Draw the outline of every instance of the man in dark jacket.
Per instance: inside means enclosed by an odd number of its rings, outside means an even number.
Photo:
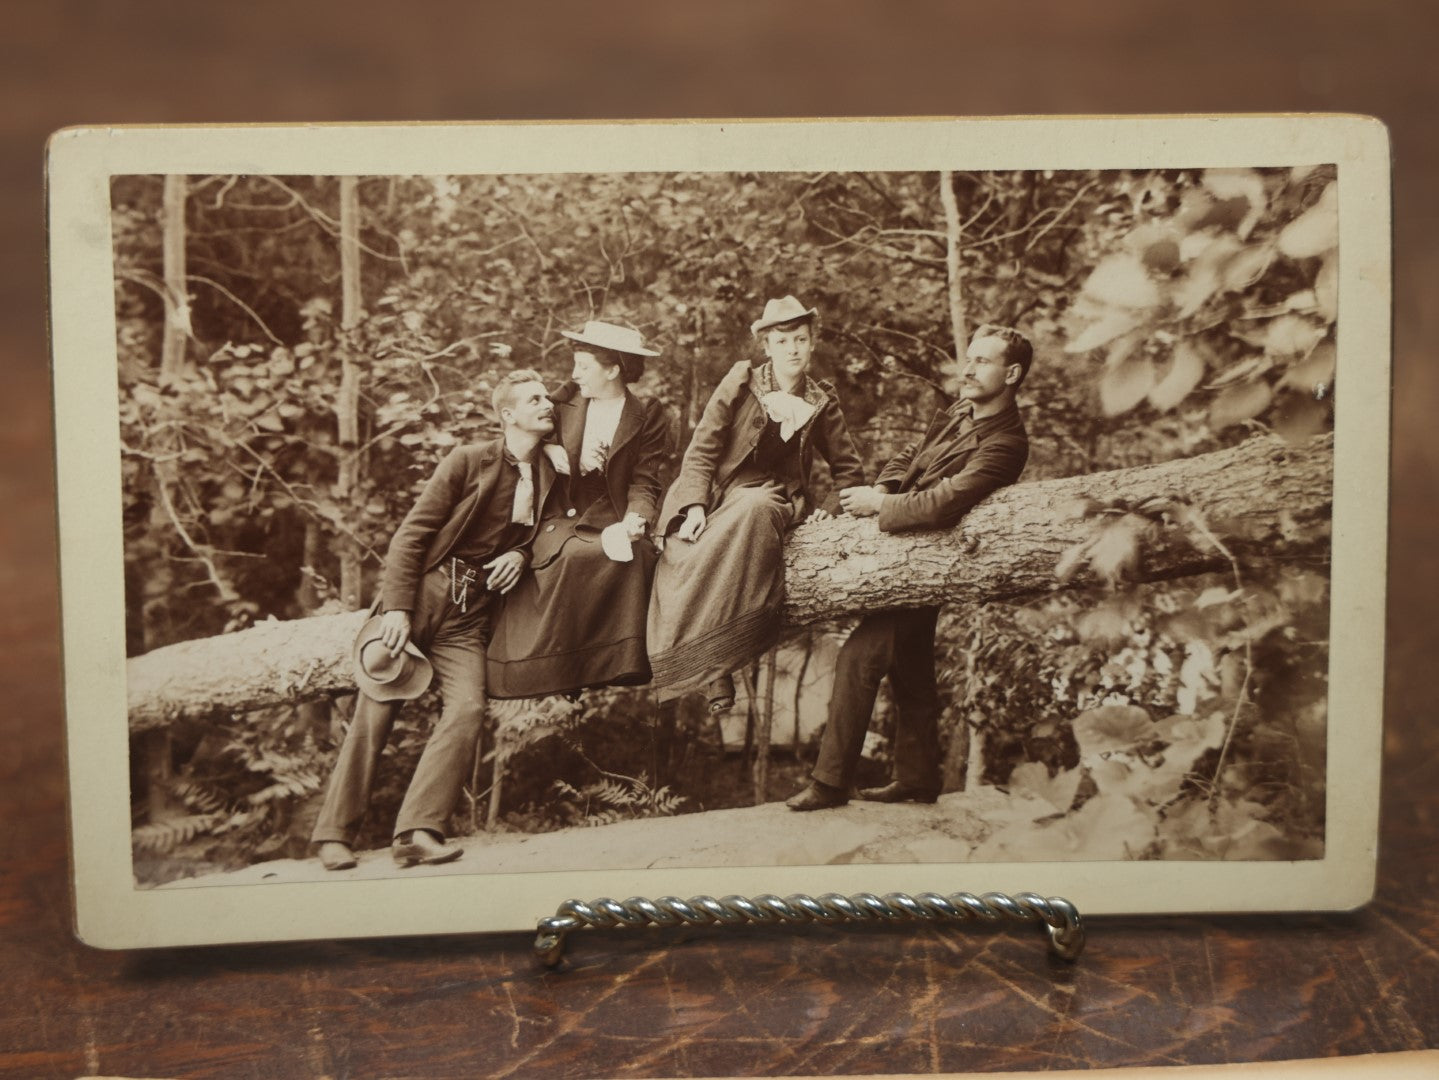
[[[554,409],[538,373],[526,369],[504,376],[494,391],[493,404],[504,430],[494,441],[459,447],[443,460],[391,540],[381,593],[379,639],[395,658],[414,640],[434,670],[444,706],[418,763],[396,821],[392,853],[398,865],[446,863],[462,855],[462,848],[444,841],[444,826],[471,768],[485,709],[485,645],[494,595],[507,592],[520,580],[556,474],[551,457],[542,451],[541,440],[554,429]],[[356,863],[351,849],[399,702],[376,700],[362,692],[339,754],[312,837],[327,870],[349,869]]]
[[[846,512],[859,516],[877,516],[879,529],[888,532],[954,527],[969,510],[991,492],[1017,480],[1028,458],[1028,439],[1014,397],[1031,364],[1032,346],[1024,336],[1010,328],[984,325],[972,337],[962,369],[961,401],[936,415],[923,439],[907,448],[884,468],[875,486],[843,489],[840,498]],[[940,792],[938,721],[940,709],[936,681],[934,649],[938,607],[881,611],[864,616],[839,653],[828,719],[810,784],[788,801],[789,808],[803,812],[846,804],[881,680],[888,676],[897,708],[893,779],[887,786],[859,790],[858,798],[883,802],[935,802]]]

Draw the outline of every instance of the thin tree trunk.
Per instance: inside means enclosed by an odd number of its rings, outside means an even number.
[[[962,265],[961,261],[962,225],[954,189],[954,173],[945,169],[940,175],[940,194],[946,227],[946,255],[948,304],[953,334],[956,345],[955,358],[963,358],[968,342],[968,330],[963,301]]]
[[[673,747],[677,723],[677,698],[657,704],[653,746],[652,766],[653,786],[656,790],[668,785],[672,772]]]
[[[763,691],[759,698],[758,719],[756,725],[755,758],[753,773],[755,796],[755,805],[763,805],[767,800],[772,734],[776,673],[776,650],[772,647],[761,661],[761,676]]]
[[[797,749],[801,741],[801,703],[803,694],[804,680],[813,654],[814,644],[813,631],[806,631],[804,638],[804,646],[802,658],[795,682],[791,746]]]
[[[163,382],[181,373],[185,367],[187,343],[192,332],[187,288],[186,223],[187,176],[170,173],[164,177],[162,200],[162,271],[164,283],[164,321],[161,344],[160,377]],[[168,789],[172,771],[172,738],[169,730],[150,732],[144,739],[143,753],[148,821],[152,823],[162,821],[176,810]],[[173,432],[161,436],[154,468],[155,497],[152,501],[152,523],[164,531],[179,525],[169,520],[163,508],[173,505],[167,492],[176,487],[177,469],[168,452],[177,447]]]
[[[969,737],[968,758],[963,783],[960,790],[973,790],[983,785],[984,773],[984,749],[985,741],[983,729],[976,728]],[[967,722],[962,722],[961,726],[969,730]]]
[[[486,746],[486,726],[482,725],[479,738],[477,739],[471,771],[470,786],[468,794],[470,826],[471,832],[479,832],[480,826],[479,803],[480,805],[482,771]]]
[[[501,800],[504,772],[504,765],[502,756],[496,752],[492,772],[492,780],[486,817],[486,828],[492,832],[497,826]]]
[[[146,780],[146,803],[147,821],[152,824],[159,823],[174,815],[177,807],[170,795],[168,783],[172,776],[172,735],[167,729],[144,732],[141,738],[142,751]]]
[[[740,761],[741,772],[746,764],[753,768],[753,760],[751,756],[755,743],[757,692],[753,665],[745,665],[738,674],[746,692],[746,724]]]
[[[970,726],[967,719],[961,718],[952,726],[949,746],[945,761],[944,774],[945,789],[952,791],[964,791],[968,789],[968,775],[972,744]]]
[[[360,371],[354,353],[353,329],[360,323],[362,304],[358,190],[356,176],[340,177],[340,241],[342,298],[341,321],[341,377],[336,404],[339,462],[337,501],[347,514],[353,509],[360,482],[359,427]],[[361,602],[361,552],[354,540],[343,536],[340,541],[340,597],[347,607],[358,607]]]
[[[186,348],[191,332],[191,319],[187,288],[186,223],[187,176],[170,174],[164,177],[162,208],[162,266],[165,296],[165,315],[160,368],[162,379],[179,373],[184,369]]]
[[[319,737],[333,737],[340,728],[334,721],[332,699],[320,698],[299,704],[297,715],[303,727]],[[313,569],[319,564],[322,552],[321,531],[313,519],[306,517],[303,525],[302,566]],[[300,610],[307,613],[312,612],[322,602],[314,573],[306,573],[301,576],[296,598]]]

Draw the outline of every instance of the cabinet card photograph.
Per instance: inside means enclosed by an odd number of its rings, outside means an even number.
[[[49,145],[52,311],[65,667],[78,933],[100,947],[527,929],[568,898],[996,890],[1068,897],[1083,913],[1350,909],[1372,893],[1378,808],[1389,416],[1389,163],[1384,127],[1361,116],[68,128]]]

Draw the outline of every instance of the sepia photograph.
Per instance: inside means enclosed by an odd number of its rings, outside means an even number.
[[[1340,333],[1352,334],[1340,208],[1353,180],[1338,158],[1247,148],[1244,163],[1138,146],[1130,163],[1009,167],[898,151],[880,168],[822,153],[813,167],[639,168],[604,156],[609,127],[583,130],[590,168],[389,170],[111,169],[103,177],[113,315],[113,392],[123,621],[125,792],[131,890],[153,894],[482,878],[489,893],[529,875],[780,868],[969,871],[978,866],[1157,864],[1322,864],[1333,853],[1336,426],[1352,387],[1387,378],[1386,341],[1373,374],[1341,363]],[[1383,458],[1384,432],[1343,456]],[[1378,712],[1354,723],[1377,755]],[[802,127],[842,148],[842,124]]]

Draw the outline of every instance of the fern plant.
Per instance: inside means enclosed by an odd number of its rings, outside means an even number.
[[[292,822],[299,807],[322,789],[332,755],[321,750],[295,709],[276,709],[252,714],[205,737],[168,778],[150,778],[173,809],[151,818],[148,811],[136,811],[140,819],[132,829],[132,846],[137,876],[141,881],[160,881],[173,877],[181,861],[210,869],[236,868],[273,855],[282,849],[302,843],[292,835]]]

